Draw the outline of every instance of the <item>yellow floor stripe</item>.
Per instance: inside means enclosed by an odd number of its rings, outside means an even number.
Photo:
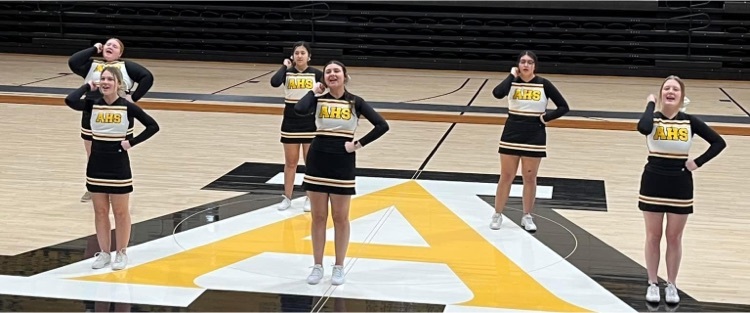
[[[535,280],[417,183],[410,181],[376,192],[353,199],[350,215],[351,220],[370,214],[392,205],[396,207],[428,243],[430,247],[420,247],[355,243],[351,243],[348,256],[354,258],[365,258],[437,263],[447,264],[474,294],[474,298],[460,305],[527,310],[537,310],[560,312],[581,312],[587,310],[569,303],[557,297]],[[197,287],[194,282],[196,278],[264,252],[290,253],[312,255],[311,243],[303,238],[310,236],[310,218],[306,214],[297,216],[224,239],[118,272],[74,278],[79,280],[184,287]],[[334,247],[332,241],[326,244],[326,255],[334,256]],[[328,227],[334,227],[329,216]]]

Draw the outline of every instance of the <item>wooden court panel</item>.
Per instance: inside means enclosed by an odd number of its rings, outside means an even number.
[[[372,68],[350,67],[348,72],[352,79],[349,90],[369,101],[378,102],[403,102],[465,106],[471,102],[471,106],[507,108],[507,98],[499,100],[492,95],[492,91],[507,75],[508,71],[485,72],[422,70],[387,68]],[[150,60],[134,60],[148,68],[155,76],[155,83],[151,90],[155,92],[190,93],[247,96],[283,97],[283,89],[270,87],[270,78],[280,66],[276,64]],[[573,110],[584,110],[618,112],[642,112],[647,94],[658,94],[658,88],[664,78],[585,76],[546,74],[542,71],[538,74],[551,80],[563,94]],[[76,75],[60,76],[69,72],[67,64],[68,57],[6,54],[0,62],[0,69],[7,73],[14,73],[0,78],[0,84],[9,85],[29,84],[27,86],[75,88],[80,86],[82,80]],[[736,116],[747,116],[718,88],[724,88],[739,103],[750,103],[749,83],[736,81],[686,80],[687,94],[691,101],[688,112],[696,114]],[[321,70],[323,65],[312,65]],[[239,106],[244,103],[232,103]]]
[[[5,85],[18,85],[60,75],[59,73],[66,73],[70,72],[67,65],[67,61],[65,58],[48,56],[9,54],[0,54],[0,68],[5,74],[0,76],[0,84]]]
[[[8,223],[0,229],[0,254],[13,254],[93,234],[93,215],[88,204],[77,202],[84,190],[85,155],[78,132],[80,115],[66,107],[0,104],[0,116],[12,116],[0,128],[5,135],[5,148],[0,153],[0,202]],[[281,116],[200,112],[152,111],[162,127],[161,133],[131,152],[136,191],[132,198],[133,223],[231,196],[232,192],[198,190],[245,161],[283,163],[283,156],[278,137]],[[750,163],[745,161],[750,148],[750,137],[725,136],[729,146],[720,156],[695,173],[696,187],[696,213],[690,219],[684,239],[684,254],[678,286],[702,301],[749,303],[750,269],[746,266],[748,217],[742,209],[749,206],[742,178],[750,176]],[[643,221],[637,206],[638,181],[646,158],[645,138],[636,132],[548,128],[548,158],[541,163],[540,176],[605,180],[608,209],[607,213],[562,210],[558,212],[642,265]],[[472,106],[507,107],[507,99],[497,100],[490,93],[508,71],[476,72],[357,68],[351,67],[351,91],[370,101],[399,102],[449,93],[471,78],[464,88],[444,96],[418,102],[423,103],[465,106],[479,90]],[[574,110],[642,112],[647,93],[656,93],[663,78],[641,78],[546,75],[559,88]],[[210,94],[270,71],[276,71],[281,65],[209,62],[134,60],[150,68],[157,78],[153,91]],[[449,127],[449,123],[389,121],[392,130],[381,139],[358,153],[358,166],[417,171]],[[488,173],[499,173],[497,148],[502,126],[457,124],[426,166],[425,170]],[[731,116],[746,116],[734,102],[720,101],[727,98],[720,87],[741,105],[750,106],[750,89],[747,82],[687,80],[688,96],[692,101],[688,113]],[[17,85],[57,76],[68,71],[66,57],[3,55],[0,70],[12,74],[0,76],[0,84]],[[270,73],[257,79],[258,83],[245,83],[218,93],[230,95],[283,97],[283,89],[271,88]],[[29,85],[34,86],[76,88],[82,83],[80,77],[70,75]],[[707,145],[698,139],[691,155],[702,153]],[[357,133],[363,134],[372,127],[363,120]],[[727,272],[736,276],[727,284]],[[661,276],[666,274],[662,261]]]
[[[745,264],[746,255],[750,255],[750,247],[743,243],[750,227],[750,215],[741,209],[750,206],[750,198],[744,196],[746,187],[742,180],[750,174],[750,163],[744,161],[750,149],[750,141],[747,137],[724,136],[729,146],[722,154],[694,173],[695,185],[695,213],[690,218],[683,240],[683,261],[678,280],[678,286],[701,301],[747,303],[750,292],[750,269]],[[548,133],[548,157],[542,161],[539,177],[552,177],[605,180],[608,212],[579,211],[563,209],[556,211],[644,266],[643,250],[644,230],[642,215],[636,206],[640,177],[647,155],[645,138],[634,132],[563,129],[549,128]],[[502,127],[458,124],[437,151],[425,170],[432,171],[454,171],[498,174],[500,169],[497,145]],[[736,284],[722,284],[720,278],[728,272],[738,273]],[[704,152],[708,145],[698,139],[691,152],[692,157]],[[666,277],[666,269],[662,259],[660,276]],[[488,224],[492,212],[487,212]]]
[[[78,131],[80,127],[80,114],[66,107],[0,104],[0,116],[14,116],[0,126],[0,132],[6,134],[4,145],[11,148],[0,151],[0,203],[4,204],[1,211],[8,215],[7,225],[0,227],[0,254],[14,254],[78,238],[93,233],[93,214],[90,203],[80,203],[79,199],[85,190],[85,152]],[[232,192],[198,191],[204,186],[246,161],[277,163],[283,163],[283,153],[278,133],[281,117],[266,115],[164,111],[148,111],[160,123],[161,131],[144,144],[134,147],[130,154],[134,177],[135,192],[132,197],[133,223],[236,195]],[[391,131],[380,140],[358,152],[358,166],[417,170],[447,128],[447,124],[390,121]],[[361,121],[358,133],[362,135],[372,128],[367,121]],[[136,133],[144,129],[137,123]],[[29,234],[20,237],[16,234]]]
[[[745,111],[750,111],[750,84],[749,84],[743,88],[731,87],[722,88],[724,93],[729,96],[724,97],[730,101],[726,103],[742,107]]]
[[[645,108],[647,96],[653,93],[657,98],[663,78],[657,78],[600,77],[597,81],[584,76],[579,80],[576,76],[564,75],[546,75],[540,72],[540,75],[549,79],[562,94],[568,103],[572,110],[630,112],[642,112]],[[688,108],[688,113],[703,115],[748,116],[731,102],[723,102],[722,99],[728,99],[715,84],[707,84],[703,81],[695,80],[685,80],[686,86],[686,95],[691,101]],[[508,103],[507,97],[499,100],[494,98],[491,91],[501,82],[499,79],[490,81],[477,98],[473,106],[507,107]],[[736,93],[740,99],[750,99],[750,93],[740,93]],[[548,109],[555,109],[554,103],[549,104]]]
[[[431,98],[423,103],[446,104],[456,104],[465,105],[478,88],[482,81],[481,79],[475,79],[458,91],[458,95],[451,94],[441,97],[435,97],[460,88],[466,82],[467,78],[454,76],[443,76],[436,71],[431,75],[420,75],[408,76],[409,72],[401,69],[384,69],[379,71],[367,70],[353,67],[346,69],[351,79],[347,86],[348,90],[368,101],[389,102],[408,102],[421,103],[420,99]],[[279,68],[275,67],[270,74],[255,79],[258,83],[248,83],[217,93],[224,95],[246,95],[280,97],[284,95],[282,87],[274,88],[270,85],[270,79]],[[321,70],[322,66],[312,66]]]

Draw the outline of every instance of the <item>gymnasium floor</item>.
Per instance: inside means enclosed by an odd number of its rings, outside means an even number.
[[[750,169],[745,157],[750,150],[750,86],[747,82],[687,80],[688,112],[700,116],[724,135],[729,148],[695,173],[696,213],[690,217],[683,241],[683,261],[677,283],[682,300],[679,307],[649,306],[644,300],[646,277],[642,252],[644,234],[642,216],[636,207],[639,178],[646,158],[645,138],[634,130],[649,93],[658,94],[661,78],[643,78],[545,75],[541,66],[538,74],[550,79],[565,96],[573,111],[548,127],[548,158],[541,162],[534,235],[520,229],[520,176],[516,180],[501,231],[489,230],[499,165],[497,146],[508,101],[493,99],[491,91],[509,71],[473,72],[367,68],[350,68],[350,91],[370,101],[389,121],[392,130],[378,141],[358,152],[358,195],[352,202],[352,230],[345,286],[330,286],[333,244],[327,247],[326,280],[313,287],[304,282],[312,264],[308,214],[301,210],[301,191],[297,191],[294,208],[280,212],[274,207],[281,199],[282,151],[278,136],[283,91],[270,87],[269,78],[282,65],[138,60],[155,74],[155,86],[139,104],[160,122],[161,133],[131,151],[136,191],[131,197],[133,228],[127,271],[90,270],[91,257],[96,249],[91,204],[78,201],[84,190],[85,153],[78,133],[80,115],[64,105],[62,98],[83,80],[69,72],[66,57],[5,54],[0,59],[0,111],[3,148],[0,153],[0,269],[0,309],[7,311],[82,311],[114,304],[116,309],[146,311],[750,311],[750,268],[746,261],[750,202],[745,191]],[[708,145],[698,139],[691,154],[697,157]],[[372,128],[363,120],[358,131],[360,136]],[[662,261],[659,277],[667,275]]]

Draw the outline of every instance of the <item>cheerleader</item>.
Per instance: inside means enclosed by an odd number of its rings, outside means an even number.
[[[83,78],[85,83],[93,81],[98,81],[103,68],[112,66],[117,67],[123,75],[123,80],[125,86],[126,99],[132,102],[136,102],[142,98],[149,90],[153,84],[153,76],[146,68],[134,62],[120,59],[123,53],[125,48],[123,44],[119,39],[111,38],[104,45],[97,43],[92,47],[80,51],[71,56],[68,62],[72,72]],[[81,125],[81,134],[88,157],[90,156],[92,139],[91,137],[90,120],[91,118],[85,110],[82,114]],[[86,100],[93,103],[101,97],[100,91],[91,91],[86,94]],[[89,192],[85,192],[81,199],[82,202],[91,201],[91,195]],[[103,60],[91,60],[93,56],[100,53],[102,54]],[[138,83],[138,88],[131,93],[134,83]]]
[[[312,211],[311,231],[314,259],[313,270],[306,280],[310,284],[318,284],[323,276],[322,262],[326,240],[326,227],[328,216],[328,204],[330,200],[335,234],[335,264],[333,268],[331,281],[333,285],[344,284],[343,266],[349,241],[349,214],[351,195],[355,194],[355,152],[382,136],[389,130],[389,126],[384,118],[380,115],[362,98],[348,92],[345,88],[348,78],[346,67],[338,61],[331,61],[324,68],[325,76],[324,83],[318,83],[313,90],[308,92],[294,107],[295,112],[304,115],[314,113],[317,131],[310,148],[303,185],[311,201]],[[354,140],[356,127],[362,115],[375,127],[359,140]]]
[[[502,213],[509,196],[512,183],[517,172],[520,161],[523,181],[523,210],[524,214],[521,220],[521,225],[526,230],[532,232],[538,230],[531,215],[535,203],[538,170],[542,158],[546,157],[546,123],[561,117],[569,111],[568,104],[562,95],[550,81],[535,74],[537,59],[536,55],[530,51],[523,51],[518,58],[518,67],[513,67],[510,73],[493,91],[494,97],[501,99],[507,96],[509,105],[508,116],[501,137],[498,151],[500,155],[501,173],[496,191],[495,212],[492,217],[490,228],[495,230],[500,229],[502,221]],[[547,112],[548,99],[552,100],[556,106],[555,111]]]
[[[66,97],[65,103],[74,110],[87,112],[90,116],[92,143],[86,171],[86,186],[92,197],[95,213],[95,223],[100,252],[95,254],[96,258],[92,265],[92,269],[99,269],[111,264],[113,270],[123,270],[128,262],[126,251],[130,238],[131,224],[129,209],[129,194],[133,191],[132,176],[128,150],[150,138],[160,130],[155,120],[146,113],[141,108],[122,97],[126,87],[121,72],[115,67],[107,67],[102,70],[98,87],[93,81],[89,81]],[[115,220],[116,254],[113,261],[110,252],[111,237],[110,232],[111,228],[109,216],[110,204]],[[102,93],[102,97],[94,101],[87,99],[81,99],[86,93],[98,90]],[[133,136],[134,122],[136,118],[146,128],[137,136]]]
[[[646,296],[647,302],[660,302],[661,298],[657,274],[660,256],[660,242],[662,237],[663,221],[666,214],[666,261],[668,278],[665,290],[665,303],[676,304],[680,300],[675,283],[681,260],[682,252],[681,239],[688,217],[693,211],[693,182],[692,173],[715,157],[726,147],[726,143],[720,135],[697,117],[682,112],[685,100],[685,86],[682,80],[675,76],[670,76],[662,83],[658,100],[652,95],[647,96],[647,106],[637,125],[638,132],[646,136],[649,155],[641,177],[638,207],[643,213],[646,229],[645,257],[648,276],[648,286]],[[689,153],[694,135],[698,135],[711,145],[704,153],[695,159],[689,158]]]
[[[303,163],[306,159],[310,144],[314,138],[316,129],[314,115],[299,115],[294,112],[294,105],[308,92],[313,89],[316,83],[322,80],[323,74],[320,70],[310,67],[308,63],[311,59],[311,50],[309,44],[305,42],[298,42],[293,47],[293,55],[288,59],[284,59],[282,66],[271,79],[271,85],[276,88],[284,84],[285,98],[285,106],[281,128],[281,141],[283,145],[285,162],[284,173],[284,193],[282,201],[278,206],[278,210],[285,210],[291,207],[291,201],[294,185],[294,181],[300,154],[300,148],[302,149]],[[305,198],[303,209],[306,213],[310,211],[310,203],[309,198]]]

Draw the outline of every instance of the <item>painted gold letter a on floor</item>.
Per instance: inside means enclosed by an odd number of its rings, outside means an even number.
[[[349,256],[355,258],[384,259],[447,264],[473,293],[474,297],[461,305],[526,310],[582,312],[587,310],[569,303],[553,294],[512,261],[414,180],[352,199],[351,221],[393,205],[424,239],[429,246],[402,246],[366,243],[350,243]],[[310,235],[309,216],[298,215],[293,217],[150,262],[120,272],[76,278],[84,280],[186,287],[198,287],[193,283],[197,277],[265,252],[311,254],[310,241],[303,239]],[[327,254],[333,254],[333,245],[327,247]],[[467,197],[475,197],[469,193]],[[534,240],[534,244],[542,244]]]
[[[429,247],[394,246],[351,243],[350,248],[352,257],[439,263],[447,264],[474,294],[474,298],[460,305],[526,310],[563,311],[579,312],[587,310],[571,304],[554,295],[513,262],[432,195],[414,180],[355,199],[352,204],[352,213],[371,212],[393,204],[426,241]],[[475,197],[469,193],[468,197]]]

